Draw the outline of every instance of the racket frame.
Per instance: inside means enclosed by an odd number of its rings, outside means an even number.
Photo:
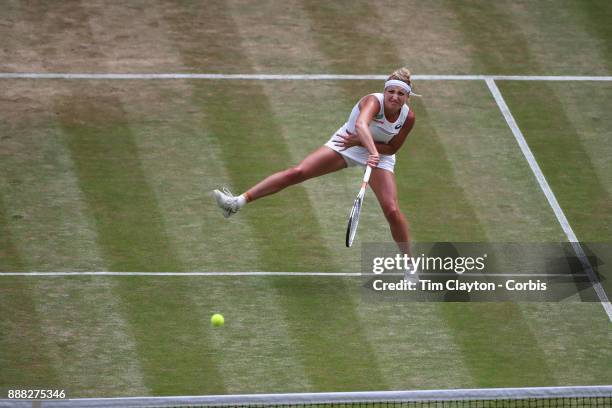
[[[346,237],[345,243],[347,247],[351,247],[353,243],[356,236],[359,219],[361,208],[365,195],[366,189],[368,184],[372,169],[370,166],[366,166],[360,189],[352,207],[350,212],[349,217],[347,228]]]

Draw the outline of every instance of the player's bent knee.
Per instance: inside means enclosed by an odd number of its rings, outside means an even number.
[[[384,210],[385,217],[387,218],[388,222],[393,223],[399,222],[404,218],[398,206],[392,205],[394,206],[390,206]]]
[[[298,166],[291,168],[286,171],[286,179],[288,184],[297,184],[307,179],[306,174],[304,170],[301,166]]]

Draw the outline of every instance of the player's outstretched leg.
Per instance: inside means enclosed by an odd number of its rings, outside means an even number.
[[[346,163],[340,154],[327,147],[323,146],[307,156],[301,163],[296,166],[276,173],[269,176],[255,185],[239,196],[234,196],[226,189],[213,191],[217,204],[222,210],[224,217],[227,218],[239,211],[243,206],[252,201],[280,191],[288,186],[300,183],[308,179],[330,173],[346,167]]]

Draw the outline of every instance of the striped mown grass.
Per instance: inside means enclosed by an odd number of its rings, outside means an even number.
[[[360,171],[352,168],[296,187],[248,206],[231,220],[223,220],[207,192],[226,183],[239,193],[266,175],[292,165],[326,141],[361,95],[381,90],[377,81],[271,82],[195,81],[3,81],[0,151],[0,270],[293,271],[359,271],[359,251],[342,247],[343,229]],[[362,299],[359,285],[346,278],[281,277],[207,278],[4,278],[0,284],[0,388],[18,382],[23,386],[67,384],[75,396],[107,396],[428,388],[592,384],[610,381],[609,323],[599,304],[399,304]],[[286,3],[266,2],[256,5],[237,0],[218,3],[133,1],[127,8],[100,3],[58,4],[9,3],[0,23],[1,71],[289,73],[386,73],[405,64],[417,73],[568,74],[610,74],[608,8],[605,2],[522,3],[440,2],[399,7],[393,2]],[[411,101],[418,123],[398,157],[397,176],[401,207],[410,219],[414,237],[420,241],[559,241],[565,238],[484,83],[421,82],[416,89],[425,96]],[[498,84],[580,240],[609,241],[610,189],[608,150],[610,86],[599,84],[503,83]],[[359,241],[390,241],[387,226],[372,194],[367,197]],[[210,328],[208,320],[213,311],[225,314],[228,323],[221,331]]]
[[[2,314],[0,321],[0,363],[3,368],[0,372],[0,383],[6,386],[14,385],[31,386],[44,383],[51,385],[59,382],[57,374],[50,363],[46,351],[40,349],[41,329],[43,324],[36,313],[35,304],[36,300],[32,296],[32,285],[27,281],[19,279],[15,280],[8,279],[1,282],[0,307]],[[27,266],[18,251],[16,244],[12,242],[12,238],[5,220],[8,218],[3,203],[4,197],[0,194],[0,216],[1,270],[26,270]]]
[[[2,312],[2,319],[0,319],[0,362],[3,368],[0,373],[0,383],[5,387],[34,387],[43,384],[47,386],[60,385],[61,381],[57,368],[51,362],[48,351],[44,346],[43,339],[43,329],[45,322],[38,314],[36,310],[36,300],[33,296],[33,286],[28,280],[3,278],[0,300],[0,305]]]
[[[226,4],[207,4],[172,1],[152,7],[146,2],[136,1],[125,7],[88,3],[79,5],[30,3],[11,3],[6,7],[0,32],[5,46],[0,64],[3,70],[95,71],[101,68],[119,71],[144,72],[175,71],[246,72],[251,64],[240,57],[245,47],[262,56],[261,70],[267,72],[329,72],[330,65],[343,72],[366,73],[384,73],[395,67],[398,60],[420,73],[565,74],[607,74],[609,69],[609,4],[605,1],[546,3],[504,1],[493,4],[472,1],[459,4],[449,1],[420,4],[400,5],[386,0],[375,3],[339,1],[333,5],[316,2],[282,3],[266,0],[256,8],[244,1],[235,0]],[[188,48],[188,60],[176,60],[174,45]],[[237,22],[259,28],[242,31],[234,29]],[[315,40],[317,49],[302,48],[302,42]],[[95,35],[89,46],[79,43],[84,36]],[[293,30],[305,32],[301,38],[286,37]],[[504,29],[495,31],[501,24]]]
[[[184,270],[168,239],[155,197],[143,174],[129,124],[118,100],[112,98],[99,102],[94,106],[90,98],[76,96],[72,99],[58,102],[61,112],[60,120],[77,170],[77,176],[97,227],[99,244],[111,270]],[[216,371],[215,362],[200,348],[182,348],[173,341],[179,332],[205,347],[206,332],[197,323],[200,319],[183,293],[189,287],[178,284],[174,288],[174,296],[165,298],[151,295],[151,291],[163,288],[161,284],[140,285],[134,280],[127,279],[121,281],[116,290],[121,298],[126,316],[131,324],[147,386],[155,393],[180,394],[195,392],[189,382],[202,383],[207,393],[220,393],[224,391],[222,379]],[[178,381],[176,365],[180,365],[184,381]],[[63,109],[69,109],[70,115]]]
[[[269,305],[270,311],[277,307],[285,328],[278,329],[299,352],[294,353],[292,362],[305,371],[303,389],[321,389],[330,384],[336,389],[366,389],[370,384],[361,384],[352,377],[338,377],[333,369],[338,366],[367,367],[380,358],[366,352],[369,346],[378,351],[378,343],[372,347],[371,339],[379,339],[382,332],[394,336],[396,345],[400,337],[407,345],[416,336],[414,332],[422,325],[427,325],[427,314],[435,315],[437,331],[426,331],[431,337],[449,339],[447,357],[458,360],[469,375],[468,379],[456,382],[457,386],[484,386],[506,384],[512,379],[518,378],[519,367],[533,366],[542,367],[544,359],[539,349],[537,337],[538,327],[532,325],[515,305],[418,305],[415,309],[422,314],[415,323],[410,306],[400,307],[397,312],[405,314],[407,320],[395,325],[373,326],[380,313],[394,313],[385,306],[362,304],[358,295],[346,283],[332,289],[330,284],[310,278],[301,279],[299,284],[284,278],[273,281],[265,281],[261,290],[274,290],[275,302]],[[108,120],[99,124],[93,119],[83,120],[90,99],[97,100],[103,91],[93,85],[80,100],[79,108],[71,111],[76,119],[64,125],[67,143],[74,155],[96,160],[90,163],[75,161],[79,183],[88,183],[80,189],[87,200],[94,200],[87,208],[108,204],[113,196],[108,190],[108,179],[93,176],[97,171],[112,178],[116,185],[134,194],[131,200],[115,202],[115,211],[125,216],[128,224],[136,226],[140,225],[139,217],[158,212],[151,220],[166,220],[169,215],[163,214],[160,205],[155,209],[150,208],[164,192],[162,180],[181,180],[171,175],[178,170],[172,166],[154,165],[160,157],[153,152],[165,149],[176,156],[178,150],[187,150],[192,145],[172,143],[163,147],[164,136],[172,139],[185,137],[199,125],[215,128],[210,118],[222,121],[224,117],[217,111],[211,111],[210,101],[217,94],[226,93],[225,88],[234,89],[235,83],[217,83],[215,93],[210,86],[200,89],[201,83],[191,83],[195,118],[183,110],[187,107],[181,102],[171,98],[175,93],[170,85],[148,85],[147,95],[157,92],[166,97],[167,104],[175,105],[180,112],[156,117],[165,125],[157,127],[145,121],[147,104],[124,95],[111,104],[97,105],[98,111],[105,105],[112,111],[100,115]],[[164,382],[165,373],[173,370],[172,361],[185,361],[168,352],[172,349],[181,355],[187,350],[208,356],[215,361],[223,341],[215,338],[220,333],[206,334],[208,312],[222,303],[214,297],[204,302],[208,292],[207,285],[160,281],[156,283],[144,283],[141,279],[118,282],[119,287],[112,290],[120,296],[126,320],[133,329],[139,357],[146,379],[145,383],[152,393],[187,392],[206,392],[186,378],[181,387]],[[444,237],[449,235],[471,237],[478,236],[478,230],[487,231],[478,221],[482,209],[465,195],[465,208],[453,206],[439,207],[434,205],[449,196],[459,197],[466,188],[454,175],[467,163],[448,154],[454,141],[448,138],[435,137],[433,130],[452,133],[454,128],[438,115],[436,120],[429,115],[421,115],[421,129],[406,147],[416,149],[410,155],[424,149],[431,152],[433,139],[438,141],[438,150],[425,154],[415,154],[416,162],[405,160],[399,162],[415,166],[406,173],[416,173],[426,192],[427,181],[432,184],[443,182],[453,187],[457,193],[444,193],[444,189],[433,191],[441,198],[432,200],[426,209],[419,207],[418,197],[402,199],[416,209],[410,212],[412,218],[423,225],[431,225],[427,218],[443,218],[454,211],[465,217],[467,208],[472,208],[475,222],[462,224],[445,222],[433,230],[432,237]],[[416,368],[428,367],[427,359],[417,359],[395,367],[384,357],[385,367],[379,367],[379,388],[405,384],[427,387],[427,383],[411,374]],[[233,242],[240,246],[243,241],[261,253],[257,241],[257,232],[258,224],[249,221],[249,228]],[[162,222],[156,227],[160,232],[150,229],[148,234],[155,244],[174,241],[176,234],[166,234],[167,222]],[[547,375],[535,368],[530,371],[535,376],[513,384],[524,385],[539,381],[550,383],[556,381],[551,374]],[[196,379],[200,374],[206,378],[214,370],[197,360],[198,367],[204,367],[202,372],[193,365],[190,372],[187,360],[183,369]],[[288,254],[280,259],[273,259],[283,267],[310,261],[308,254],[301,254],[302,261]],[[199,330],[187,336],[182,348],[177,348],[174,336],[193,326],[202,325]],[[201,253],[199,263],[215,270],[222,265],[222,260]],[[253,212],[269,212],[268,203],[264,201],[240,213],[239,217],[249,218]],[[299,108],[302,104],[299,99],[284,107],[282,114],[299,118]],[[225,222],[216,211],[209,211],[203,221],[204,227]],[[492,152],[479,154],[480,160],[495,161],[496,144],[479,146],[484,151],[487,146]],[[90,142],[95,136],[108,142],[107,132],[115,134],[116,142],[103,146]],[[482,338],[481,333],[491,331],[503,322],[507,330],[499,332],[499,336]],[[271,84],[272,95],[283,95],[289,84]],[[472,91],[461,84],[455,92],[444,96],[451,99]],[[145,259],[154,260],[159,251],[145,242],[139,242],[143,249],[154,255]],[[236,317],[242,328],[248,328],[257,317]],[[260,255],[256,260],[257,269],[265,270],[269,267],[266,256]],[[93,218],[115,222],[110,215],[88,209],[93,214]],[[101,250],[107,262],[113,261],[113,246]],[[164,135],[156,136],[159,144],[150,144],[148,135],[156,129]],[[405,177],[407,185],[400,190],[409,196],[414,184],[409,177]],[[436,171],[428,173],[428,157],[436,157]],[[300,139],[296,126],[291,133],[280,129],[291,140]],[[190,239],[216,242],[217,238],[203,234]],[[270,238],[277,239],[276,247],[283,247],[284,234],[280,232]],[[113,234],[119,226],[107,229],[96,227],[98,234]],[[141,151],[148,165],[134,166],[141,158],[125,156],[130,154],[139,156]],[[331,355],[323,361],[314,350],[327,350]],[[381,213],[374,212],[371,216],[372,226],[381,221]],[[173,128],[168,123],[190,125],[168,134]],[[245,120],[239,121],[245,128],[262,130]],[[433,382],[437,377],[434,369],[423,376]],[[251,167],[249,175],[258,172],[265,175],[266,169]],[[218,132],[216,149],[224,149],[219,140],[225,133]],[[315,96],[321,91],[313,84],[308,92]],[[222,158],[223,152],[206,157],[225,162]],[[525,188],[523,183],[506,180],[520,190]],[[341,343],[347,332],[352,334],[351,343]],[[121,258],[116,258],[114,268],[124,268]],[[154,189],[149,186],[149,180],[157,180],[160,184]],[[317,180],[308,185],[315,192],[319,189]],[[229,379],[233,392],[238,392],[239,386]],[[142,84],[134,83],[126,87],[135,91]],[[287,191],[274,199],[282,200],[291,194]],[[529,233],[529,228],[522,225],[514,228]],[[150,268],[146,263],[136,263],[139,269]],[[187,179],[188,184],[194,184],[195,173]],[[173,268],[182,266],[181,260],[174,260]],[[335,306],[330,312],[329,305],[330,299],[334,299]],[[487,133],[497,127],[493,125],[484,127]],[[204,201],[201,205],[215,206],[211,201]],[[203,296],[201,300],[184,301],[185,295],[193,300]],[[511,334],[515,335],[510,342],[503,342]],[[236,289],[232,285],[225,288],[233,293]],[[328,203],[323,202],[312,205],[325,207]],[[206,352],[200,348],[203,344],[209,344]],[[79,153],[77,149],[87,148],[87,153]],[[520,210],[524,204],[519,201],[515,204]],[[320,210],[313,210],[312,214],[325,214]],[[256,344],[263,344],[265,340],[257,338]],[[136,187],[146,190],[138,195]],[[164,335],[149,336],[150,331]],[[386,231],[380,230],[380,237],[386,236]],[[124,106],[117,114],[116,105]],[[208,98],[202,96],[204,92],[211,92]],[[102,179],[101,188],[97,185],[97,179]],[[233,309],[229,303],[221,308]],[[449,109],[438,103],[438,109]],[[178,321],[169,316],[182,316]],[[340,343],[343,347],[341,353],[337,348]],[[291,234],[291,229],[285,229],[285,233]],[[466,111],[467,120],[472,112]],[[330,242],[325,238],[321,238],[321,242]],[[217,368],[221,372],[233,371]],[[66,129],[67,124],[76,129]],[[223,283],[218,292],[223,293]],[[290,157],[286,150],[283,157]],[[493,123],[496,115],[490,115]],[[522,357],[510,359],[517,354]],[[212,140],[209,135],[203,140]],[[322,327],[322,322],[331,321]],[[211,385],[210,390],[219,390]],[[164,238],[154,236],[161,233]],[[243,154],[250,154],[247,148]],[[142,212],[138,208],[149,209]],[[233,106],[239,106],[238,100]],[[280,145],[284,139],[278,139]]]
[[[612,178],[609,172],[609,154],[610,149],[606,134],[606,124],[608,120],[604,111],[609,107],[612,94],[612,87],[607,84],[570,83],[544,84],[503,83],[501,88],[505,94],[509,105],[531,148],[578,237],[585,242],[594,241],[606,242],[612,238],[612,201],[610,197]],[[580,132],[575,123],[582,124]]]

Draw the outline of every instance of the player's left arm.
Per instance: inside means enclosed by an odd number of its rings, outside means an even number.
[[[398,134],[393,137],[388,143],[375,143],[375,145],[379,153],[379,154],[392,155],[396,153],[402,146],[413,127],[415,122],[415,115],[412,109],[409,113],[407,118],[403,125]]]

